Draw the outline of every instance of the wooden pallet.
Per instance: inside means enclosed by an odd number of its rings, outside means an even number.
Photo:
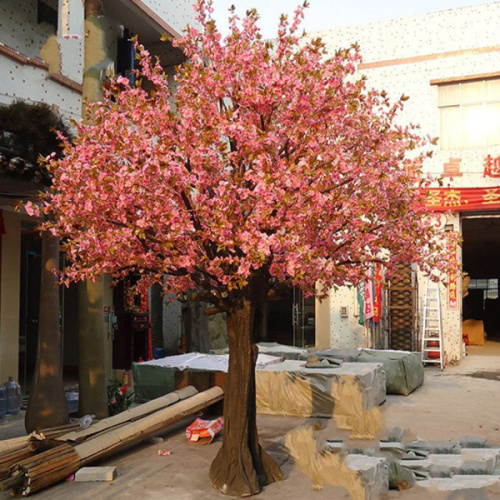
[[[399,277],[391,280],[388,286],[388,309],[390,349],[414,351],[419,349],[418,310],[418,303],[417,280],[415,275],[412,271],[410,266],[401,266],[399,270]]]

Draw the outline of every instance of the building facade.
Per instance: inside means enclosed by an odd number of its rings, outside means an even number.
[[[500,2],[480,5],[316,33],[311,36],[321,36],[329,51],[358,42],[363,59],[358,71],[367,77],[370,86],[386,91],[394,100],[404,94],[410,97],[401,116],[401,123],[420,124],[422,134],[440,138],[433,157],[425,163],[423,170],[443,179],[443,187],[432,192],[428,199],[429,206],[437,211],[452,210],[452,215],[441,215],[441,224],[463,237],[463,246],[449,249],[449,258],[457,258],[471,279],[467,296],[463,298],[461,277],[452,279],[448,287],[441,287],[441,296],[445,358],[446,362],[459,361],[463,355],[462,322],[468,319],[483,321],[489,339],[498,336],[495,320],[500,313],[498,301],[500,222],[500,50],[498,35],[500,20]],[[358,325],[356,291],[344,287],[316,306],[316,344],[320,347],[362,347],[366,340],[363,327]],[[424,279],[418,272],[418,314],[422,316]]]
[[[196,24],[191,0],[103,0],[97,1],[67,0],[3,0],[0,5],[0,105],[8,105],[19,100],[31,103],[47,103],[66,120],[79,120],[82,115],[82,100],[94,101],[99,94],[102,81],[110,71],[130,76],[134,58],[133,48],[129,38],[135,34],[152,54],[158,56],[167,71],[173,73],[173,67],[184,60],[184,54],[170,43],[159,41],[164,32],[171,38],[180,37],[186,24]],[[28,381],[35,362],[39,300],[40,258],[41,248],[36,226],[37,221],[14,209],[13,204],[19,200],[28,200],[40,187],[0,174],[0,383],[12,376],[24,383]],[[65,365],[78,366],[78,333],[79,311],[77,291],[70,289],[61,294],[61,323],[63,330],[63,357]],[[104,301],[99,327],[107,338],[105,353],[107,370],[106,379],[111,378],[113,341],[109,331],[109,307],[114,299],[110,291]],[[92,4],[101,9],[91,22],[86,17],[85,8]],[[172,316],[172,310],[163,312],[165,317]]]

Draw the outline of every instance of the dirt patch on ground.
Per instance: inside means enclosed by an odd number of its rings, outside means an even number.
[[[485,379],[487,380],[500,381],[500,372],[484,371],[479,371],[471,373],[464,374],[464,375],[469,377]]]

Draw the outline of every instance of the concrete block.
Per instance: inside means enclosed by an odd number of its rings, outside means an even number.
[[[457,442],[447,441],[422,441],[418,440],[407,443],[406,448],[409,450],[426,450],[433,454],[461,454],[461,448]]]
[[[460,466],[452,469],[453,474],[457,475],[485,475],[492,474],[494,470],[491,466],[487,461],[466,461]]]
[[[116,467],[112,466],[105,466],[101,467],[84,467],[78,470],[75,476],[75,481],[84,482],[107,481],[111,481],[115,478],[116,472]]]
[[[452,468],[449,467],[444,465],[432,465],[429,469],[429,474],[431,478],[449,478],[453,476]]]
[[[396,426],[393,430],[386,431],[385,435],[381,439],[382,442],[402,442],[405,432],[404,430]]]
[[[340,441],[332,440],[327,440],[325,444],[325,450],[331,451],[334,452],[338,452],[343,449],[345,448],[345,446],[344,441],[338,440]]]
[[[463,459],[462,455],[452,454],[430,454],[427,459],[429,460],[432,466],[449,467],[447,468],[460,467],[463,463],[464,459]]]
[[[401,460],[401,465],[411,469],[427,469],[431,467],[432,465],[431,461],[429,459],[425,459],[423,460]]]
[[[496,448],[496,449],[483,448],[485,449],[462,449],[462,455],[465,461],[486,461],[490,464],[492,464],[492,468],[494,469],[500,466],[500,449]]]
[[[461,438],[460,437],[459,444],[462,448],[486,448],[488,447],[486,439],[482,438],[483,437],[471,436],[465,436]]]
[[[461,455],[453,454],[431,454],[424,460],[401,460],[402,465],[414,469],[425,469],[429,470],[431,477],[448,477],[451,475],[484,475],[493,474],[500,464],[498,450],[486,449],[471,449],[463,449]]]
[[[399,442],[380,442],[379,445],[379,449],[382,451],[389,451],[399,453],[404,453],[405,451],[405,445]]]
[[[492,485],[497,484],[500,479],[498,476],[488,475],[455,475],[451,478],[432,478],[427,480],[419,481],[418,485],[432,490],[445,491],[450,491],[466,489],[477,489],[486,487]]]
[[[344,464],[350,469],[355,471],[361,476],[362,482],[365,492],[365,496],[364,500],[375,500],[379,499],[382,493],[388,491],[389,483],[388,467],[385,458],[368,456],[360,454],[348,454],[344,459]]]

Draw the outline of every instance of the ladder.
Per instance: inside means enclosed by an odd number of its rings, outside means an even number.
[[[444,370],[444,359],[443,344],[442,325],[441,308],[439,284],[427,279],[425,286],[425,292],[423,310],[422,333],[422,347],[421,351],[423,363],[439,364],[441,369]]]

